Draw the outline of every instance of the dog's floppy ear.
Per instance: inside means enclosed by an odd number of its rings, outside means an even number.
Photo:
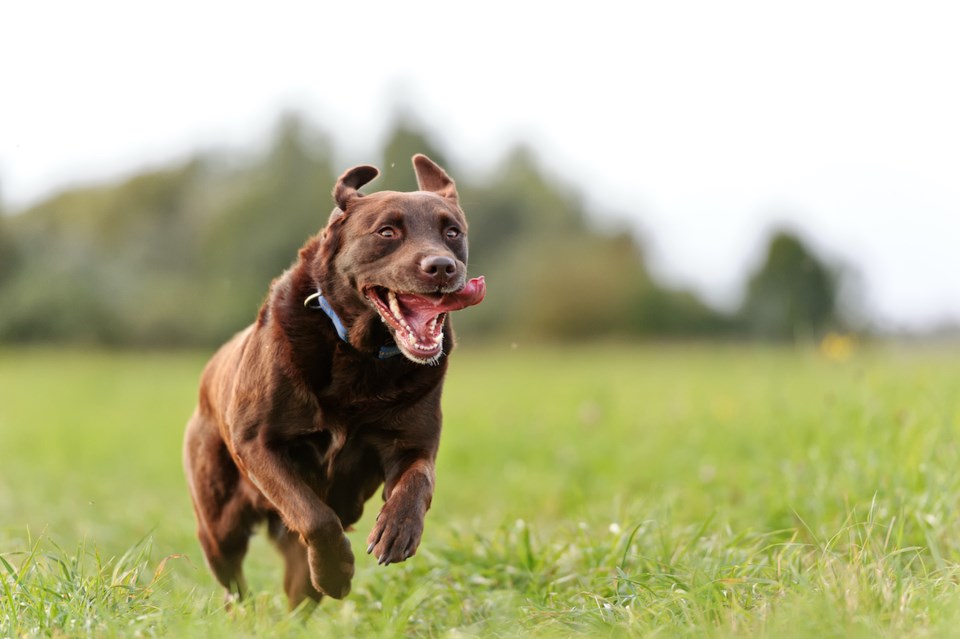
[[[458,196],[455,183],[443,169],[426,156],[422,154],[416,154],[412,158],[420,190],[433,192],[457,204]]]
[[[347,170],[337,181],[333,190],[333,196],[337,205],[342,211],[346,211],[349,202],[355,198],[363,196],[357,190],[362,186],[366,184],[378,176],[379,172],[377,168],[369,165],[360,165]]]

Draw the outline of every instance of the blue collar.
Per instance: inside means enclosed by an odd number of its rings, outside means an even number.
[[[311,309],[318,309],[323,311],[331,320],[336,330],[338,335],[343,342],[349,344],[347,331],[341,320],[334,310],[327,299],[323,296],[322,292],[319,288],[317,291],[306,298],[304,302],[304,306]],[[391,343],[381,347],[378,353],[378,358],[382,360],[390,358],[400,354],[400,350],[395,344]]]

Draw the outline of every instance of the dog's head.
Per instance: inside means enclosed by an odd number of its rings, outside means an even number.
[[[417,364],[435,363],[442,356],[445,324],[449,312],[479,303],[486,293],[483,277],[467,280],[467,222],[459,204],[455,183],[442,168],[425,156],[418,154],[412,158],[420,190],[413,192],[385,191],[363,195],[358,189],[379,175],[375,166],[363,165],[348,169],[337,182],[332,193],[337,205],[324,232],[319,268],[321,285],[346,324],[350,342],[358,347],[371,338],[371,324],[383,323],[402,353]]]

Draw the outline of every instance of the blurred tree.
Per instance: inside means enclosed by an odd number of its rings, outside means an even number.
[[[746,327],[754,335],[765,338],[784,340],[818,337],[838,323],[837,274],[821,260],[794,234],[782,231],[772,235],[763,264],[749,279],[745,298],[740,313]]]
[[[490,283],[486,302],[457,318],[458,325],[470,330],[493,332],[507,330],[516,333],[546,332],[546,337],[583,332],[574,328],[554,331],[562,323],[576,324],[581,320],[569,313],[551,314],[547,309],[565,301],[563,278],[568,274],[578,282],[584,279],[567,272],[576,264],[588,264],[597,253],[596,240],[585,224],[585,215],[577,198],[563,186],[552,181],[543,173],[529,149],[520,145],[509,153],[499,167],[486,181],[480,184],[458,181],[461,204],[469,218],[470,272],[486,275]],[[579,292],[572,280],[566,283],[567,292]],[[631,254],[631,275],[639,263]],[[593,307],[594,312],[605,313],[598,305]],[[534,307],[541,305],[544,309],[538,312]]]
[[[2,202],[0,202],[0,287],[6,281],[13,277],[18,264],[18,252],[14,238],[8,228],[8,224]]]
[[[45,340],[144,345],[214,345],[252,321],[271,280],[296,259],[298,248],[324,225],[333,205],[330,194],[336,174],[331,143],[294,114],[281,117],[266,152],[245,158],[201,155],[175,166],[146,171],[115,184],[72,189],[0,222],[0,340]],[[470,219],[471,274],[486,274],[491,285],[485,303],[455,318],[462,335],[478,333],[557,339],[609,336],[696,335],[729,331],[730,321],[711,310],[690,293],[663,288],[648,274],[642,247],[629,232],[598,232],[580,197],[563,182],[544,171],[529,148],[517,146],[482,180],[457,170],[410,116],[400,115],[385,140],[381,167],[383,175],[369,190],[411,190],[417,188],[410,157],[421,151],[441,163],[457,181],[461,202]]]
[[[327,138],[309,129],[299,116],[289,114],[280,121],[266,156],[231,179],[224,195],[211,212],[211,220],[204,230],[200,242],[206,291],[212,307],[207,321],[213,333],[223,338],[252,320],[271,280],[282,273],[297,257],[297,252],[307,239],[322,229],[333,206],[330,195],[333,182],[332,151]]]
[[[680,336],[726,332],[730,323],[689,294],[663,288],[650,277],[641,245],[629,232],[600,233],[589,225],[590,217],[580,198],[564,184],[545,175],[529,147],[517,146],[485,184],[461,186],[461,201],[470,218],[471,270],[487,275],[491,283],[486,302],[456,321],[470,330],[552,339],[668,335]]]
[[[715,310],[704,304],[692,291],[674,290],[652,285],[646,288],[633,302],[629,311],[632,325],[635,329],[632,334],[650,337],[691,337],[722,338],[735,334],[739,327],[737,320]]]
[[[546,242],[539,242],[517,254],[513,276],[502,284],[513,287],[513,313],[516,326],[529,335],[551,338],[572,338],[583,339],[634,334],[640,331],[629,312],[632,305],[653,285],[647,275],[637,248],[631,237],[625,234],[611,237],[583,237],[575,235]]]
[[[458,174],[454,167],[450,166],[447,159],[428,138],[421,128],[414,124],[414,118],[408,114],[402,113],[397,116],[391,131],[387,137],[379,166],[381,174],[366,190],[371,191],[387,190],[400,191],[417,190],[417,182],[412,163],[413,154],[423,153],[443,167],[455,178]]]
[[[471,266],[483,272],[493,272],[502,266],[504,255],[515,253],[521,256],[534,246],[551,244],[562,241],[566,238],[589,237],[594,234],[586,225],[586,216],[579,198],[564,185],[550,179],[541,171],[531,150],[522,145],[512,150],[491,177],[483,184],[458,183],[461,203],[468,215],[471,258]],[[558,247],[554,255],[561,254]]]
[[[155,312],[162,307],[177,321],[171,303],[189,293],[188,278],[193,269],[191,230],[187,204],[202,168],[201,163],[191,162],[179,167],[144,173],[113,187],[81,188],[66,192],[7,220],[19,247],[19,274],[3,291],[0,301],[5,311],[0,319],[0,337],[11,336],[21,339],[75,339],[93,342],[127,343],[139,341],[141,335],[163,340],[171,331]]]

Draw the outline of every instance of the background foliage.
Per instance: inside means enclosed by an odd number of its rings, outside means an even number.
[[[201,154],[179,164],[147,170],[115,184],[80,187],[56,195],[24,211],[0,217],[0,342],[52,341],[116,345],[215,345],[250,321],[264,296],[269,282],[292,262],[299,247],[324,225],[332,204],[329,191],[344,167],[327,137],[293,114],[280,119],[266,151],[239,159],[214,152]],[[381,158],[369,158],[383,173],[368,189],[414,190],[416,183],[410,163],[412,154],[423,151],[439,162],[456,178],[470,222],[471,272],[488,276],[489,296],[484,304],[456,319],[462,335],[504,335],[513,340],[535,336],[543,340],[636,336],[752,336],[776,339],[814,337],[840,325],[835,270],[794,235],[782,232],[772,238],[768,257],[751,276],[742,308],[729,314],[707,306],[692,293],[663,286],[649,273],[641,239],[625,230],[599,231],[593,216],[576,193],[541,170],[532,151],[516,147],[489,175],[476,176],[450,162],[425,131],[401,116],[384,143]]]

